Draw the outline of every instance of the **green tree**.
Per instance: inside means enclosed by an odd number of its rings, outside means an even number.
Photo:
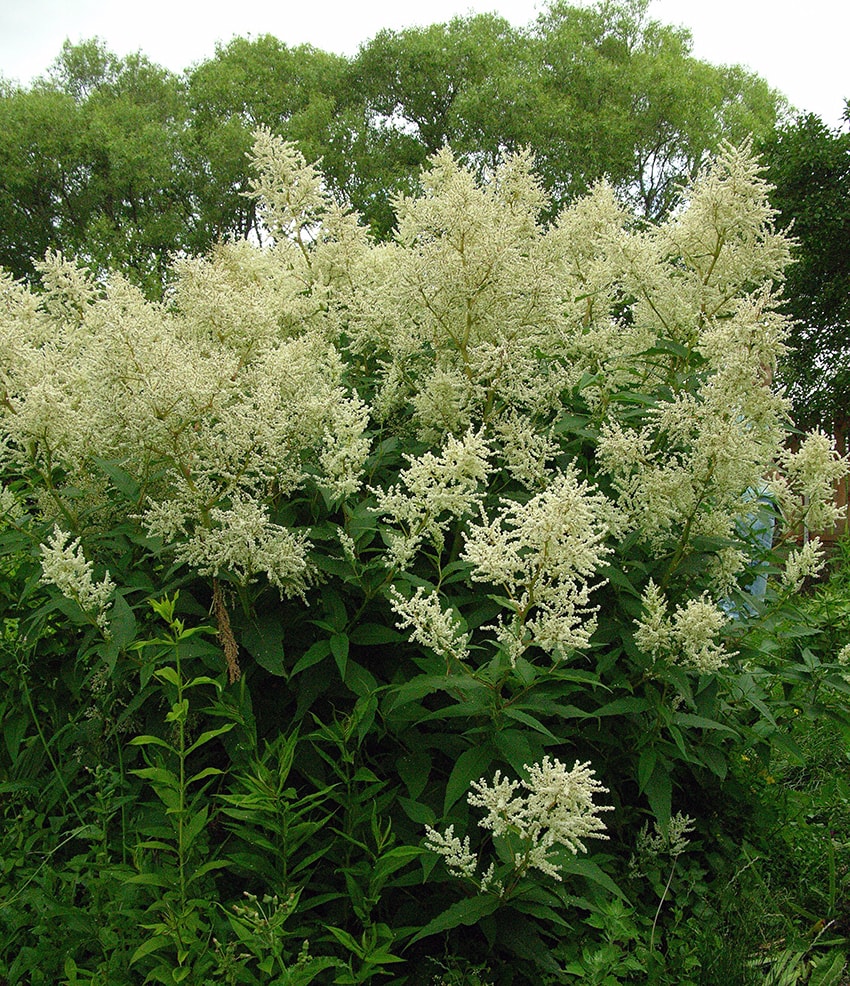
[[[562,0],[554,0],[539,18],[536,28],[538,111],[529,116],[523,138],[536,152],[541,177],[559,204],[585,193],[594,182],[604,177],[629,198],[647,218],[666,216],[680,198],[682,185],[717,151],[724,138],[737,143],[751,132],[763,133],[773,128],[782,100],[764,81],[738,67],[720,68],[693,58],[689,31],[664,25],[646,16],[650,0],[603,1],[590,8],[575,7]]]
[[[502,154],[527,146],[534,150],[538,172],[552,201],[551,214],[602,179],[608,180],[648,218],[665,217],[680,199],[681,187],[718,150],[723,140],[739,141],[749,134],[770,132],[784,103],[765,81],[738,67],[716,67],[692,57],[690,33],[648,18],[648,0],[603,1],[588,9],[555,0],[528,29],[518,30],[494,15],[480,15],[422,28],[381,32],[362,47],[352,67],[365,112],[364,148],[358,170],[373,175],[379,145],[384,197],[407,192],[422,162],[446,143],[481,174],[492,172]],[[362,204],[354,194],[352,200],[382,233],[389,229],[387,215],[373,199]]]
[[[0,145],[0,264],[18,277],[30,280],[36,275],[32,257],[43,256],[48,247],[65,244],[72,248],[79,242],[81,231],[86,227],[90,210],[87,192],[84,144],[78,106],[70,95],[50,89],[23,90],[6,85],[0,92],[0,131],[5,136]]]
[[[781,374],[794,404],[795,419],[807,426],[846,427],[850,405],[850,254],[846,245],[850,242],[850,130],[846,127],[831,129],[812,113],[780,128],[761,144],[768,180],[775,186],[772,196],[779,225],[789,230],[796,241],[793,250],[794,262],[787,271],[785,311],[794,319],[789,339],[791,351],[781,365]]]
[[[332,121],[338,110],[338,94],[346,59],[306,45],[290,48],[269,34],[253,40],[235,38],[227,45],[217,47],[214,57],[197,65],[188,75],[188,106],[191,120],[186,139],[186,154],[194,191],[197,219],[196,248],[202,248],[204,237],[242,236],[259,233],[254,200],[245,195],[250,186],[248,156],[256,127],[266,126],[298,143],[307,159],[327,158],[332,165],[335,161],[331,143]]]
[[[0,153],[0,187],[4,191],[0,259],[19,276],[36,276],[29,258],[53,246],[84,258],[96,270],[117,266],[153,297],[163,292],[169,254],[201,252],[220,239],[263,234],[248,189],[247,155],[256,126],[266,126],[297,144],[308,160],[321,160],[325,182],[337,201],[351,203],[379,238],[387,238],[396,225],[396,199],[416,192],[426,158],[447,144],[481,179],[491,175],[504,155],[530,147],[550,203],[546,219],[604,178],[648,219],[665,217],[680,200],[680,186],[728,140],[771,131],[783,101],[764,81],[738,68],[718,68],[692,58],[688,32],[663,26],[647,17],[647,0],[626,0],[582,8],[555,0],[532,26],[521,31],[495,15],[472,16],[422,28],[380,32],[350,60],[306,46],[290,48],[271,36],[234,40],[179,79],[139,55],[119,60],[97,41],[65,46],[47,78],[29,91],[7,87],[0,95],[0,114],[8,140]]]
[[[185,169],[180,167],[180,142],[186,126],[186,105],[178,77],[137,54],[119,60],[96,39],[72,46],[68,41],[47,76],[29,90],[7,87],[0,102],[5,142],[0,154],[0,186],[3,190],[3,231],[0,235],[0,258],[18,276],[33,278],[32,256],[39,257],[49,248],[73,253],[97,272],[117,266],[153,297],[162,292],[170,255],[189,246],[194,228],[192,202]]]

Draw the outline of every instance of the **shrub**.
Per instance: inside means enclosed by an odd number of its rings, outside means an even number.
[[[626,927],[636,906],[655,946],[666,893],[626,898],[627,865],[647,820],[668,838],[672,819],[691,816],[710,839],[735,756],[772,728],[758,663],[768,615],[744,592],[760,550],[751,493],[768,485],[784,526],[822,528],[833,515],[832,484],[846,466],[817,432],[786,452],[787,402],[768,385],[788,327],[775,306],[789,243],[773,229],[766,187],[747,148],[727,148],[690,188],[685,208],[661,226],[637,223],[602,184],[544,228],[538,219],[545,202],[528,154],[512,155],[481,185],[446,150],[433,157],[417,197],[400,200],[395,240],[376,246],[292,147],[259,132],[254,192],[274,244],[222,243],[207,257],[176,259],[171,295],[154,305],[116,274],[95,281],[58,254],[42,261],[43,291],[3,280],[0,347],[5,597],[16,615],[14,695],[29,694],[27,711],[10,708],[3,773],[22,798],[77,808],[76,840],[100,845],[118,885],[146,889],[148,911],[130,894],[124,914],[145,916],[127,973],[167,982],[217,969],[227,982],[367,981],[381,974],[416,983],[450,947],[500,982],[539,982],[590,967],[645,975],[651,958],[609,952],[569,953],[560,942],[589,928]],[[113,945],[75,943],[68,981],[99,981]],[[117,770],[96,836],[86,831],[95,794],[84,782],[92,763]],[[786,595],[818,560],[812,550],[791,555]],[[185,628],[213,625],[219,644]],[[267,932],[285,923],[291,949]],[[486,880],[465,881],[484,857]],[[155,630],[150,601],[171,630]],[[477,827],[469,805],[490,811]]]

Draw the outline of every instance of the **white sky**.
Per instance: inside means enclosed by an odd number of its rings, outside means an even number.
[[[0,0],[0,75],[26,84],[47,69],[68,37],[72,43],[98,35],[118,55],[140,50],[154,61],[176,72],[213,55],[217,40],[225,43],[235,36],[257,36],[268,32],[289,45],[308,43],[327,51],[349,55],[380,30],[445,21],[456,15],[493,11],[520,27],[535,19],[543,3],[532,0],[432,0],[411,4],[400,0],[154,0],[127,3],[122,0]],[[850,97],[850,58],[847,53],[850,36],[850,2],[841,0],[652,0],[649,13],[657,19],[692,29],[695,55],[716,64],[741,63],[758,73],[786,95],[797,109],[818,113],[829,126],[838,126],[845,98]]]

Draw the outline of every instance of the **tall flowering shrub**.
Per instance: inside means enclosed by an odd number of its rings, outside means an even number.
[[[573,878],[617,889],[584,851],[626,860],[650,812],[664,829],[675,809],[699,816],[699,792],[724,783],[729,744],[753,711],[741,712],[740,676],[750,675],[747,629],[760,619],[756,607],[735,608],[757,548],[746,521],[753,509],[752,490],[768,490],[786,535],[805,521],[820,528],[832,515],[831,486],[846,468],[822,434],[805,437],[795,453],[785,451],[789,402],[770,384],[788,327],[777,308],[789,242],[773,228],[766,187],[747,148],[728,148],[693,182],[683,207],[670,221],[652,227],[631,217],[602,184],[547,226],[540,224],[545,200],[529,154],[513,155],[481,184],[445,150],[430,160],[419,195],[398,201],[393,242],[375,245],[355,216],[331,200],[318,170],[265,131],[257,135],[254,190],[273,245],[226,242],[204,257],[176,259],[169,294],[159,304],[148,301],[117,274],[94,277],[60,255],[42,260],[38,292],[5,277],[0,286],[0,445],[4,544],[28,554],[55,604],[84,628],[76,661],[103,663],[126,684],[139,671],[129,648],[149,595],[181,586],[181,605],[201,618],[211,610],[226,654],[200,653],[211,674],[227,672],[255,737],[318,724],[300,778],[332,778],[348,762],[347,790],[368,792],[357,811],[351,800],[340,841],[304,880],[329,903],[335,871],[345,874],[351,922],[382,929],[421,926],[422,881],[439,888],[471,878],[478,898],[459,898],[446,912],[445,887],[427,900],[429,934],[511,913],[524,930],[509,940],[549,934],[534,922],[553,908],[575,906],[565,889]],[[370,825],[389,824],[399,845],[422,846],[424,868],[392,885],[393,903],[376,917],[350,848]],[[792,555],[787,588],[818,564],[816,547]],[[338,763],[319,753],[332,735],[350,752]],[[476,837],[469,807],[488,812]]]

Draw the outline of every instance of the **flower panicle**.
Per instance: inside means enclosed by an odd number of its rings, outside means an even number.
[[[108,570],[101,581],[95,581],[93,563],[85,557],[79,537],[71,540],[71,535],[55,524],[53,532],[48,538],[47,544],[41,545],[42,584],[52,584],[66,597],[76,602],[87,616],[95,621],[102,631],[107,632],[109,623],[108,614],[115,585]]]
[[[588,852],[584,840],[591,838],[608,839],[600,813],[613,810],[613,806],[594,804],[593,797],[609,791],[595,777],[589,762],[576,762],[570,770],[558,759],[546,756],[538,763],[524,766],[528,776],[520,780],[510,780],[497,770],[490,782],[483,777],[473,782],[467,800],[471,806],[484,809],[486,814],[478,822],[479,827],[490,832],[494,838],[506,838],[512,847],[514,877],[522,877],[529,869],[536,869],[558,881],[562,881],[561,866],[553,852],[561,847],[574,855]],[[495,864],[491,864],[478,881],[475,876],[477,860],[471,852],[468,835],[461,843],[451,824],[443,835],[430,826],[426,827],[427,848],[442,856],[453,875],[477,881],[480,892],[495,890],[501,895],[504,891],[504,883],[495,877]]]

